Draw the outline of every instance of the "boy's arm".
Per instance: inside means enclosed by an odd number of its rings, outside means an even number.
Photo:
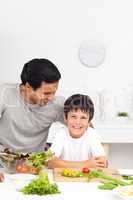
[[[60,159],[56,157],[55,157],[47,163],[48,168],[81,168],[85,167],[94,168],[100,168],[107,167],[106,164],[106,157],[102,156],[100,157],[92,157],[91,159],[83,161],[68,161]]]

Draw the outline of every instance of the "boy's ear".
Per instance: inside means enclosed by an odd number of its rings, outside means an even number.
[[[93,124],[90,120],[88,124],[89,124],[89,127],[94,128]]]
[[[67,123],[67,120],[65,114],[63,115],[64,119],[64,122]]]

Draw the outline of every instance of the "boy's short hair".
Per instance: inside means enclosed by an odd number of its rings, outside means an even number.
[[[91,99],[88,95],[79,94],[75,94],[71,96],[65,101],[64,106],[64,112],[66,119],[69,111],[70,112],[72,110],[76,110],[80,109],[81,111],[89,113],[89,121],[91,121],[94,115],[94,105]]]
[[[25,64],[22,71],[21,76],[21,80],[23,85],[27,84],[25,83],[29,83],[29,84],[34,90],[40,87],[43,81],[44,82],[49,83],[53,83],[59,81],[61,77],[61,75],[59,71],[55,65],[50,61],[47,59],[33,59]]]

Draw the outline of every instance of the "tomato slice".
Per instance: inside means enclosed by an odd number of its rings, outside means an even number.
[[[20,173],[29,173],[30,171],[29,167],[25,165],[19,165],[16,167],[16,171]]]
[[[30,169],[30,173],[34,174],[38,174],[39,173],[39,169],[34,167],[31,167]]]
[[[3,182],[4,180],[4,174],[2,173],[0,173],[0,182]]]
[[[91,170],[87,167],[83,167],[82,170],[83,173],[89,173],[90,171]]]
[[[16,167],[16,171],[20,173],[27,173],[38,174],[39,173],[39,169],[35,167],[31,167],[26,165],[19,165]]]

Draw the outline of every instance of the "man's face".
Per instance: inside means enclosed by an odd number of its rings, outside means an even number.
[[[41,106],[43,106],[47,104],[48,102],[52,101],[55,95],[56,91],[58,87],[59,82],[49,83],[47,83],[43,82],[40,87],[35,90],[30,86],[28,85],[27,96],[29,100],[32,104],[37,104]]]
[[[76,138],[80,138],[85,132],[89,125],[89,113],[84,112],[79,109],[77,110],[75,110],[68,112],[67,119],[65,119],[68,127],[69,132],[71,136],[71,137]]]

